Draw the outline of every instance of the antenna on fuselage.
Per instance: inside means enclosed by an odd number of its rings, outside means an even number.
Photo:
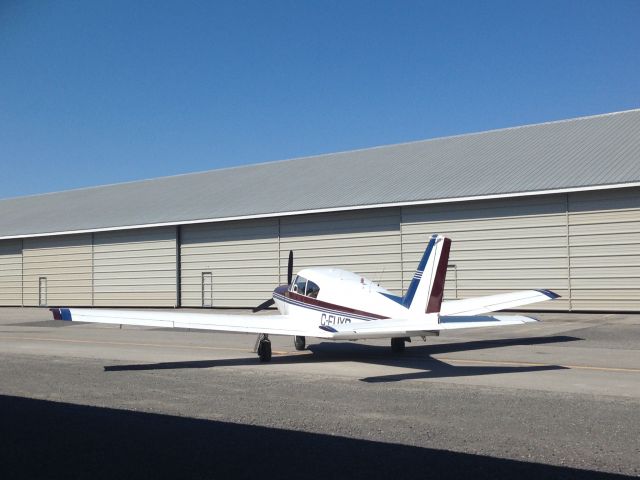
[[[386,268],[386,265],[383,265],[383,267],[382,271],[379,276],[377,282],[375,282],[377,286],[380,286],[381,281]]]

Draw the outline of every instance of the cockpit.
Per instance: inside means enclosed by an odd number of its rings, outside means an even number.
[[[296,275],[293,280],[289,291],[296,293],[307,296],[311,298],[317,298],[320,288],[317,284],[312,281],[305,278],[299,275]]]

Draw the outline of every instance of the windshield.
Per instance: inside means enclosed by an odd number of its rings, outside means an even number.
[[[301,276],[296,275],[292,283],[290,290],[293,292],[313,298],[317,298],[320,289],[317,284]]]
[[[292,286],[292,291],[298,293],[302,295],[306,295],[305,294],[307,279],[301,276],[297,275],[294,280]]]

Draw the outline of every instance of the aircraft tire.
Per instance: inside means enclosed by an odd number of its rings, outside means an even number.
[[[405,348],[405,338],[392,338],[391,341],[391,346],[392,352],[396,353],[400,353],[404,352]]]
[[[270,340],[261,340],[259,345],[258,352],[260,362],[269,362],[272,357],[272,353],[271,344]]]
[[[294,336],[294,345],[296,350],[300,351],[305,350],[306,346],[306,338],[303,336]]]

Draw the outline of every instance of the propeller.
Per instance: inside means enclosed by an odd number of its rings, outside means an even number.
[[[293,274],[293,252],[294,251],[290,250],[288,259],[287,276],[287,285],[291,286]]]
[[[294,251],[290,250],[288,259],[287,272],[287,285],[290,286],[292,282],[293,276],[293,252]],[[252,309],[252,312],[255,313],[270,307],[275,304],[274,298],[270,298],[256,307]]]
[[[273,298],[271,298],[252,309],[252,312],[255,313],[259,311],[263,310],[273,305],[274,305],[275,302]]]

